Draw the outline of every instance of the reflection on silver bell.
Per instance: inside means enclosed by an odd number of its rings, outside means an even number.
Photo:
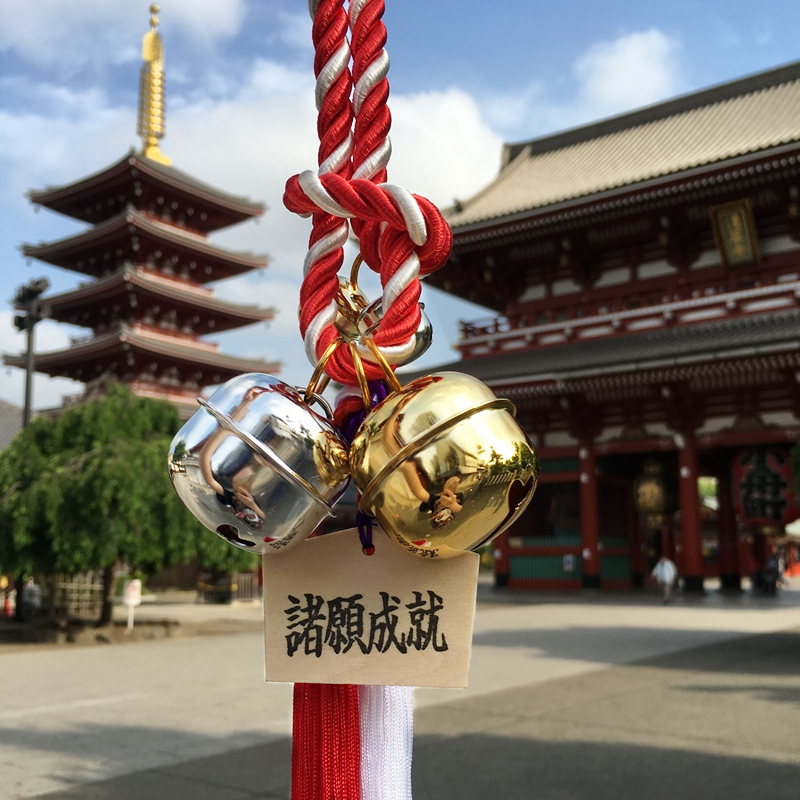
[[[433,339],[433,326],[424,310],[424,305],[420,303],[421,316],[419,326],[414,334],[413,341],[408,350],[401,359],[387,358],[389,364],[406,365],[420,358],[431,346]],[[381,320],[383,316],[382,299],[378,299],[368,306],[362,313],[359,323],[360,338],[373,337],[377,331]],[[370,358],[369,349],[359,349],[362,357]]]
[[[350,454],[352,477],[361,493],[360,510],[377,518],[384,530],[408,551],[422,557],[443,557],[479,547],[509,526],[525,509],[535,490],[539,472],[538,456],[513,416],[514,406],[507,400],[497,398],[490,389],[475,378],[458,373],[446,372],[419,378],[392,393],[366,417],[353,442]]]
[[[331,508],[349,484],[347,446],[328,419],[311,410],[296,389],[267,374],[249,373],[233,379],[218,388],[207,401],[198,398],[201,407],[172,440],[168,460],[169,472],[174,488],[187,507],[202,524],[241,549],[256,553],[275,553],[301,543],[327,515],[334,516]]]

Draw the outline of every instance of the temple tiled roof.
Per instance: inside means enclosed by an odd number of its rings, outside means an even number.
[[[132,247],[131,237],[135,234],[140,238],[148,237],[158,242],[172,247],[188,256],[199,257],[216,266],[216,271],[209,275],[191,276],[201,281],[209,281],[240,274],[266,266],[268,258],[249,253],[232,251],[214,245],[205,237],[174,225],[162,222],[129,206],[118,215],[72,236],[51,242],[34,245],[24,244],[22,250],[24,256],[41,260],[60,267],[95,275],[93,269],[79,265],[87,259],[87,252],[93,247],[117,245],[127,242]],[[97,264],[97,271],[103,265]]]
[[[196,364],[237,374],[244,372],[274,372],[279,370],[280,362],[267,362],[257,359],[247,359],[221,353],[208,347],[185,344],[175,337],[149,333],[122,323],[115,329],[107,333],[76,342],[70,348],[36,354],[36,370],[50,374],[65,374],[70,364],[81,362],[90,362],[103,356],[132,349],[168,358],[175,362]],[[7,366],[24,367],[25,360],[24,355],[18,356],[5,354],[3,361]]]
[[[556,383],[613,374],[634,373],[701,364],[723,364],[742,357],[787,353],[800,356],[800,309],[783,312],[746,316],[710,323],[705,323],[533,349],[473,358],[436,367],[436,371],[457,371],[472,375],[491,385]],[[398,375],[405,382],[423,373]]]
[[[80,325],[82,320],[69,318],[71,313],[85,308],[87,302],[96,301],[106,297],[110,299],[131,288],[137,288],[148,294],[169,299],[183,307],[200,310],[226,321],[222,325],[216,324],[215,331],[225,330],[254,322],[269,320],[274,317],[275,309],[234,303],[216,298],[210,291],[181,281],[172,280],[127,264],[113,274],[66,292],[45,298],[45,305],[50,308],[52,318]]]
[[[262,214],[266,207],[245,197],[232,195],[209,185],[171,166],[164,165],[131,151],[117,162],[94,174],[65,185],[30,191],[28,195],[31,201],[71,217],[95,224],[113,215],[113,204],[121,194],[127,198],[126,202],[132,202],[138,185],[140,194],[143,183],[152,185],[153,189],[169,192],[196,203],[208,211],[202,220],[199,213],[193,216],[192,223],[198,230],[210,231]],[[101,200],[103,208],[97,210],[97,202]]]
[[[753,154],[800,143],[800,62],[782,67],[579,128],[535,140],[504,146],[504,164],[498,177],[474,197],[461,202],[446,214],[453,229],[476,227],[488,221],[504,219],[617,190]]]

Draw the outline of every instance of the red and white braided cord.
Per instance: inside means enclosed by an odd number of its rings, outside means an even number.
[[[386,182],[386,166],[391,155],[388,72],[389,60],[385,50],[386,30],[382,21],[384,0],[351,0],[346,16],[343,0],[311,0],[309,7],[312,14],[320,150],[318,172],[306,171],[288,180],[283,201],[289,210],[313,217],[313,229],[304,266],[300,326],[309,360],[315,364],[338,334],[334,325],[339,272],[350,219],[366,264],[381,275],[383,316],[374,340],[390,363],[401,363],[410,352],[420,320],[420,277],[437,269],[448,259],[452,240],[450,229],[432,202]],[[357,378],[348,349],[339,347],[327,366],[328,375],[345,384],[355,385]],[[364,350],[367,377],[382,378],[381,369],[369,362],[369,351]],[[351,44],[347,45],[345,27],[351,30]],[[352,53],[352,74],[347,67]]]

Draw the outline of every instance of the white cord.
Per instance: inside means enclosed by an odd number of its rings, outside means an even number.
[[[361,749],[361,800],[412,800],[411,772],[413,741],[413,691],[412,687],[388,686],[359,686],[359,698]]]

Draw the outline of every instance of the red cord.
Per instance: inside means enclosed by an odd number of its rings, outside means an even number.
[[[360,800],[360,727],[357,686],[347,685],[295,684],[294,691],[292,763],[292,785],[291,800]]]
[[[405,222],[390,194],[377,185],[386,182],[386,168],[367,179],[352,179],[353,173],[386,141],[392,124],[388,105],[389,85],[385,76],[371,87],[354,116],[351,94],[354,86],[383,54],[387,36],[382,19],[385,9],[384,0],[371,0],[364,5],[352,25],[350,48],[353,70],[344,70],[327,90],[318,113],[319,165],[344,144],[353,126],[352,158],[337,171],[319,176],[323,186],[335,201],[353,215],[352,227],[359,239],[361,254],[369,267],[379,273],[383,287],[415,251],[420,261],[420,275],[427,275],[446,263],[452,244],[451,230],[432,202],[415,195],[427,225],[427,240],[423,246],[414,245],[407,232]],[[304,339],[314,318],[334,302],[339,289],[338,272],[343,262],[343,251],[340,247],[316,259],[305,277],[301,291],[300,329]],[[385,312],[373,341],[380,347],[400,346],[409,340],[420,323],[419,297],[422,288],[415,278]],[[314,18],[315,73],[317,77],[334,54],[345,44],[348,23],[343,0],[321,0]],[[290,211],[314,217],[309,246],[313,246],[342,225],[342,220],[318,208],[301,189],[298,175],[288,180],[283,202]],[[340,347],[325,367],[329,376],[346,385],[357,385],[357,375],[348,348]],[[316,339],[316,357],[320,357],[338,334],[332,324]],[[381,369],[367,360],[364,364],[368,379],[382,379]]]

